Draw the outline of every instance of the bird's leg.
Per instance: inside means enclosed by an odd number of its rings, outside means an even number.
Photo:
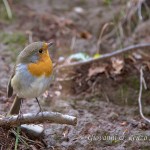
[[[21,118],[23,118],[23,114],[21,110],[22,109],[23,99],[21,99],[20,107],[18,115],[17,120]]]
[[[19,113],[21,102],[22,98],[19,98],[17,95],[14,99],[13,103],[9,111],[6,115],[7,116],[14,115],[18,115]]]
[[[40,109],[38,113],[37,113],[38,115],[41,111],[43,115],[43,111],[40,105],[38,98],[37,97],[35,98],[37,102]]]

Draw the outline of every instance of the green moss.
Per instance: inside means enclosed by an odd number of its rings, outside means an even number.
[[[102,136],[102,143],[103,141],[105,145],[115,145],[121,143],[121,142],[122,141],[118,140],[117,135],[112,135],[108,132],[106,130],[103,134],[102,132],[101,138]]]
[[[76,3],[80,6],[85,6],[86,4],[86,0],[81,0]]]
[[[57,134],[55,134],[53,138],[57,141],[60,141],[61,140],[61,136]]]
[[[131,87],[135,89],[133,90],[139,90],[139,84],[140,86],[139,79],[137,76],[129,76],[128,81],[128,82],[130,86]]]
[[[7,45],[17,43],[15,44],[24,45],[25,44],[27,40],[24,34],[20,32],[16,32],[12,33],[11,33],[4,32],[0,33],[0,39],[2,43]]]
[[[5,50],[6,51],[10,51],[12,52],[11,56],[11,60],[14,61],[15,61],[18,54],[24,47],[26,42],[27,42],[27,39],[24,33],[20,32],[15,32],[11,33],[5,32],[0,32],[0,40],[2,44],[6,45]]]
[[[137,104],[137,101],[134,100],[137,99],[138,93],[137,93],[139,90],[139,81],[138,76],[134,75],[136,76],[130,76],[126,77],[126,78],[123,83],[120,83],[116,88],[114,92],[113,91],[114,95],[112,97],[114,102],[120,105],[133,105]]]
[[[148,146],[141,146],[140,149],[143,150],[149,150],[150,148],[149,144]]]
[[[130,76],[126,77],[126,78],[123,83],[121,83],[117,86],[115,92],[114,90],[114,94],[113,97],[111,93],[111,95],[114,103],[116,103],[120,105],[129,105],[127,106],[137,105],[138,103],[137,98],[138,100],[139,88],[140,85],[139,80],[139,76],[137,75],[134,75]],[[149,91],[143,89],[142,96],[143,107],[144,106],[146,102],[147,101],[148,101],[150,96],[150,92],[147,92]]]
[[[10,20],[9,18],[5,7],[3,3],[1,4],[0,5],[0,21],[1,21],[8,24],[12,23],[15,19],[16,18],[14,13],[12,11],[12,17]]]
[[[123,99],[127,98],[129,94],[129,88],[127,84],[123,84],[121,90],[122,88],[122,92],[121,92]]]
[[[103,0],[104,4],[107,5],[111,5],[112,4],[112,0]]]
[[[126,53],[123,55],[125,59],[129,58],[130,54],[129,56],[129,53]]]
[[[125,100],[127,96],[126,96],[123,86],[122,85],[116,89],[115,93],[115,97],[114,102],[120,105],[122,105],[126,104]]]

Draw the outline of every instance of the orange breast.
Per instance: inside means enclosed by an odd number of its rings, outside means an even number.
[[[44,75],[47,77],[49,77],[51,75],[53,68],[52,62],[49,56],[48,51],[46,51],[46,52],[41,55],[40,56],[40,57],[39,61],[36,63],[31,63],[28,65],[28,69],[30,73],[34,76],[38,77]]]

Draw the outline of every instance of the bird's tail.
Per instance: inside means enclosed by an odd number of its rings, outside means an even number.
[[[20,98],[17,96],[16,96],[10,109],[8,113],[7,112],[7,116],[17,114],[19,114],[20,108],[22,102],[22,98]]]

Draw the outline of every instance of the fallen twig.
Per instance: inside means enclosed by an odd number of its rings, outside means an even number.
[[[7,0],[3,0],[3,2],[5,6],[7,13],[9,19],[12,19],[12,14],[11,9]]]
[[[104,24],[104,25],[101,30],[97,43],[97,51],[99,49],[102,42],[102,37],[104,32],[107,28],[108,26],[113,25],[115,25],[111,22],[109,23]]]
[[[29,44],[33,42],[33,35],[32,31],[28,30],[27,29],[26,33],[28,36],[28,42]]]
[[[59,66],[55,68],[57,69],[60,69],[69,67],[73,67],[83,65],[92,63],[97,62],[101,60],[107,59],[111,57],[116,56],[120,54],[125,53],[132,51],[141,49],[148,48],[150,47],[150,43],[143,43],[145,44],[140,44],[134,45],[121,49],[114,51],[110,53],[101,55],[99,58],[95,58],[84,61],[76,62],[70,64],[62,65]]]
[[[138,11],[138,15],[141,22],[143,20],[142,11],[142,4],[145,3],[145,0],[139,0],[138,3],[138,9],[137,7]]]
[[[141,67],[140,72],[140,88],[138,100],[139,106],[139,110],[141,117],[145,120],[150,123],[150,120],[146,117],[145,117],[143,113],[141,99],[142,95],[143,83],[143,79],[144,81],[143,76],[143,67]]]
[[[49,123],[65,124],[72,125],[76,125],[77,123],[77,118],[72,116],[66,115],[60,114],[62,113],[54,112],[43,112],[42,114],[42,112],[38,114],[30,114],[32,113],[26,114],[22,114],[21,117],[17,117],[19,116],[17,115],[6,117],[4,117],[0,118],[0,126],[13,127],[15,127],[22,124],[37,124],[46,123],[44,122]]]

